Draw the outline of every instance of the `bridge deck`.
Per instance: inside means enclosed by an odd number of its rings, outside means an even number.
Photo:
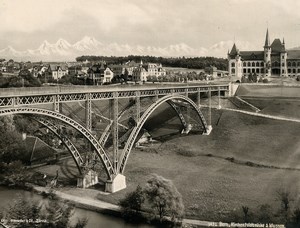
[[[222,91],[227,89],[223,87],[228,87],[228,82],[223,84],[171,84],[139,85],[112,86],[78,86],[74,85],[70,86],[66,86],[60,85],[56,86],[34,87],[9,88],[0,88],[0,97],[16,96],[37,95],[52,95],[74,93],[81,93],[102,92],[116,92],[137,91],[152,90],[167,89],[186,88],[184,89],[199,88],[207,88],[207,90],[210,86],[212,90],[217,90],[220,86]]]

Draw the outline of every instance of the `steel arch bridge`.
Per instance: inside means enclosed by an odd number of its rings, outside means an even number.
[[[80,174],[81,173],[84,160],[74,144],[59,131],[59,127],[54,120],[58,120],[59,122],[72,127],[83,135],[92,146],[94,156],[97,160],[101,161],[107,175],[107,179],[106,190],[112,192],[120,190],[126,187],[124,171],[132,149],[142,127],[149,117],[161,104],[166,103],[170,105],[176,113],[185,129],[190,124],[182,112],[181,108],[193,109],[196,112],[198,121],[207,135],[211,130],[210,126],[206,121],[200,109],[200,97],[201,93],[207,93],[209,98],[212,92],[217,93],[219,105],[221,93],[231,96],[231,84],[224,84],[220,85],[182,85],[160,86],[155,85],[118,87],[101,87],[85,86],[63,87],[30,88],[8,89],[0,89],[0,116],[18,114],[31,115],[33,119],[45,126],[58,136],[67,148],[72,156],[77,166]],[[109,113],[108,124],[102,133],[101,137],[96,137],[93,132],[92,125],[93,120],[92,117],[93,101],[109,101],[108,107]],[[86,104],[81,107],[84,112],[85,120],[79,122],[62,113],[62,107],[69,102],[83,102]],[[135,125],[129,128],[125,134],[121,136],[118,128],[122,125],[122,116],[126,115],[129,109],[132,111],[131,116],[135,120]],[[110,135],[113,141],[112,151],[104,147],[105,143]],[[130,99],[135,101],[122,108],[119,108],[122,99]],[[143,98],[154,101],[145,107],[141,107]],[[121,139],[125,138],[126,143],[123,149],[119,147]],[[188,95],[195,95],[196,101],[194,102]],[[99,107],[94,106],[95,110]],[[74,112],[79,111],[76,108]]]

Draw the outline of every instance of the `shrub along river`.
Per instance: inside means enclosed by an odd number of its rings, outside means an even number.
[[[142,228],[153,228],[155,227],[147,224],[139,224],[141,225],[127,223],[123,220],[121,218],[102,214],[84,209],[76,208],[75,209],[74,213],[71,218],[71,224],[75,224],[78,218],[87,218],[88,220],[87,228],[103,227],[122,228],[131,228],[135,227]],[[0,186],[0,212],[4,211],[12,204],[14,199],[16,199],[19,195],[27,199],[38,201],[48,200],[35,193],[19,189],[11,189],[6,187]]]

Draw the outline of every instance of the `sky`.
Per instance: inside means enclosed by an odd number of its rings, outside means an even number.
[[[247,42],[260,51],[263,47],[267,26],[269,30],[271,39],[285,37],[286,47],[300,46],[300,0],[286,0],[282,1],[274,0],[0,0],[0,50],[10,45],[17,49],[22,50],[36,48],[45,40],[55,43],[59,38],[65,39],[72,44],[87,35],[95,38],[105,44],[111,43],[162,47],[173,44],[184,43],[194,48],[208,48],[222,41],[232,41]]]

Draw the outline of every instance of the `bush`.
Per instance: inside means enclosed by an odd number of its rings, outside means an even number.
[[[140,221],[142,218],[140,211],[141,213],[142,203],[143,205],[145,199],[144,194],[142,188],[138,185],[135,191],[131,192],[126,195],[124,199],[120,200],[119,204],[121,208],[121,213],[125,220],[132,222],[140,222]]]
[[[256,165],[252,162],[248,161],[244,164],[251,167],[255,166]]]
[[[263,83],[268,83],[268,79],[263,79]]]
[[[197,156],[197,153],[195,151],[183,149],[181,149],[181,148],[177,150],[177,154],[180,155],[188,157],[192,157]]]
[[[231,162],[234,162],[235,161],[234,157],[228,157],[225,159]]]

